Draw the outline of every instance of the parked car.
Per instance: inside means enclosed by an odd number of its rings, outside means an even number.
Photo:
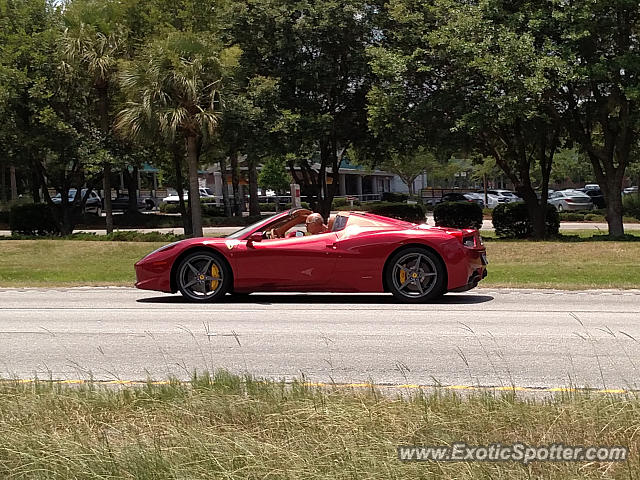
[[[631,187],[626,188],[623,190],[623,194],[628,195],[626,194],[631,194],[638,193],[638,186],[633,186]]]
[[[224,238],[208,238],[186,239],[157,249],[135,264],[137,288],[172,293],[179,291],[188,300],[195,302],[221,301],[226,293],[246,294],[261,291],[276,292],[391,292],[399,302],[420,303],[435,300],[447,292],[465,291],[474,288],[486,276],[487,260],[485,247],[477,230],[441,228],[416,224],[363,212],[341,212],[334,217],[330,231],[313,235],[298,235],[291,230],[304,223],[312,211],[305,209],[292,209],[261,220]]]
[[[577,191],[581,191],[590,197],[593,204],[595,208],[601,209],[606,207],[604,196],[602,192],[599,188],[595,189],[591,188],[591,189],[582,188]]]
[[[210,188],[203,187],[199,188],[200,198],[211,199],[212,203],[217,203],[216,198]],[[167,204],[179,204],[179,197],[177,193],[164,197],[163,202]],[[189,195],[187,190],[185,190],[185,199],[188,199]]]
[[[129,209],[129,196],[125,194],[121,194],[114,199],[112,199],[112,211],[125,211]],[[154,209],[155,203],[152,198],[143,199],[139,197],[137,199],[137,206],[138,210],[146,210],[148,211]]]
[[[438,203],[451,202],[466,202],[468,201],[465,196],[461,193],[457,192],[450,192],[443,195]]]
[[[593,210],[594,206],[590,196],[585,193],[577,190],[568,189],[568,190],[557,191],[551,194],[548,203],[555,206],[559,212],[568,211]]]
[[[587,184],[583,187],[584,189],[585,190],[600,190],[600,188],[598,184]]]
[[[487,202],[486,207],[490,209],[494,209],[498,205],[502,203],[509,203],[509,201],[506,197],[494,194],[493,194],[488,191],[487,196]],[[482,195],[484,200],[484,192],[477,192],[477,194]]]
[[[87,213],[94,213],[99,217],[102,213],[102,201],[99,195],[95,191],[91,191],[85,205],[84,212]],[[70,189],[68,193],[68,199],[69,203],[74,202],[76,196],[77,190],[75,189]],[[62,204],[62,197],[60,193],[51,198],[54,204]],[[82,198],[86,195],[87,189],[82,189],[81,192]]]
[[[467,200],[472,201],[478,204],[481,208],[485,208],[484,194],[474,193],[465,193],[464,196]]]
[[[513,192],[508,190],[500,189],[493,189],[486,192],[506,199],[508,203],[513,203],[518,202],[523,200]]]

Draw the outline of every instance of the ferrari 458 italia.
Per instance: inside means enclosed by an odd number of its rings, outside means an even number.
[[[324,233],[309,235],[305,228],[305,220],[312,212],[305,209],[293,209],[275,215],[240,230],[225,238],[198,238],[184,240],[164,246],[146,256],[135,265],[138,288],[171,293],[179,292],[189,300],[199,302],[217,301],[227,294],[246,294],[254,292],[389,292],[402,302],[424,302],[433,300],[448,292],[464,291],[475,287],[486,275],[486,251],[478,230],[443,228],[416,224],[362,212],[342,212],[330,219]]]

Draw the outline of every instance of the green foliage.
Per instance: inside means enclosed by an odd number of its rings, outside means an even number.
[[[624,196],[623,201],[623,207],[624,215],[635,217],[635,219],[640,220],[640,195],[636,194],[630,194]]]
[[[258,178],[258,183],[261,188],[272,190],[276,192],[280,192],[288,190],[291,182],[291,178],[286,168],[285,162],[279,158],[273,157],[266,160],[261,169]]]
[[[426,220],[426,210],[422,205],[418,204],[395,203],[385,202],[373,202],[375,203],[366,204],[366,210],[371,213],[379,215],[415,223],[424,223]]]
[[[60,231],[51,211],[51,207],[43,204],[26,204],[24,205],[16,205],[10,210],[9,224],[12,234],[21,235],[32,235],[37,236],[58,234]]]
[[[518,238],[518,239],[531,237],[533,233],[533,227],[529,218],[528,210],[526,204],[520,202],[515,203],[510,203],[500,204],[493,209],[492,220],[497,236],[503,238]],[[559,233],[560,219],[557,210],[551,205],[547,205],[545,225],[545,232],[546,236],[554,236]]]
[[[446,202],[435,205],[434,212],[434,219],[437,226],[460,228],[473,228],[478,229],[482,228],[483,216],[482,208],[475,202]]]
[[[586,216],[586,214],[585,213],[573,212],[563,212],[558,214],[561,221],[584,221]]]

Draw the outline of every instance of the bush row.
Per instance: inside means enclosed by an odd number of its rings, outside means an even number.
[[[625,195],[623,199],[623,210],[624,214],[630,217],[634,217],[635,219],[640,220],[640,196],[636,194],[631,194],[629,195]]]
[[[497,236],[501,238],[526,238],[531,236],[533,232],[533,225],[529,218],[528,211],[526,204],[522,202],[513,203],[500,204],[494,208],[492,218],[493,225]],[[555,207],[551,205],[547,205],[547,212],[545,224],[545,232],[547,236],[553,236],[558,235],[560,224],[560,217]]]

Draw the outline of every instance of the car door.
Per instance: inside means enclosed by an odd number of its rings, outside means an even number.
[[[242,241],[233,247],[234,271],[234,284],[236,289],[251,290],[288,290],[292,291],[313,290],[321,290],[331,283],[331,277],[334,271],[337,256],[335,246],[337,239],[337,234],[332,232],[322,234],[298,237],[275,239],[266,239],[259,242]]]

